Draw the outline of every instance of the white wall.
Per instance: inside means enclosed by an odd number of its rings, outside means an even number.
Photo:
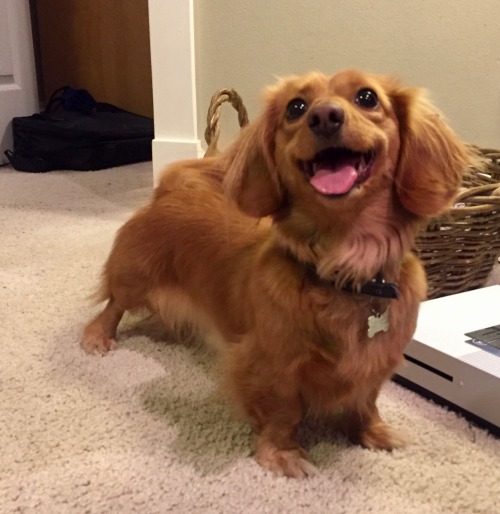
[[[330,73],[345,67],[357,67],[370,71],[396,75],[408,84],[427,87],[437,104],[457,131],[467,140],[483,146],[500,148],[500,0],[320,0],[194,0],[194,7],[198,116],[198,135],[202,138],[209,99],[214,91],[222,87],[234,87],[243,97],[253,119],[260,108],[260,90],[278,75],[304,72],[315,69]],[[231,108],[227,107],[222,123],[222,132],[226,140],[238,129]]]

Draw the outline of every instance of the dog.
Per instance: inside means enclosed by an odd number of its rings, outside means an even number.
[[[329,77],[317,72],[284,78],[266,90],[262,115],[243,129],[232,144],[218,156],[172,164],[164,172],[149,204],[140,210],[119,230],[105,267],[98,299],[108,304],[85,328],[81,343],[88,353],[105,354],[114,347],[118,324],[125,311],[147,307],[169,325],[187,321],[214,335],[223,373],[222,387],[254,429],[256,459],[263,468],[291,477],[306,477],[316,470],[297,440],[296,429],[303,418],[341,412],[343,429],[351,441],[367,448],[390,450],[405,443],[381,418],[375,403],[383,384],[403,361],[403,349],[415,330],[419,303],[426,298],[426,277],[422,264],[412,250],[417,231],[427,219],[445,211],[457,192],[464,172],[478,159],[473,149],[455,134],[419,88],[406,87],[394,78],[348,69]]]

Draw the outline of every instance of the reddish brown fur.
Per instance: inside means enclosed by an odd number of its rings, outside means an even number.
[[[91,353],[106,353],[112,346],[123,311],[144,306],[160,314],[167,324],[187,318],[221,337],[220,353],[225,372],[224,386],[254,428],[257,458],[261,465],[276,472],[300,478],[314,471],[293,432],[306,413],[321,414],[343,409],[348,436],[365,447],[391,449],[403,441],[382,422],[375,403],[381,386],[402,359],[402,350],[414,332],[419,302],[426,297],[426,281],[422,266],[411,250],[416,232],[425,217],[444,211],[458,188],[462,171],[476,158],[433,110],[421,90],[403,87],[393,79],[347,70],[329,78],[318,73],[284,79],[266,93],[266,107],[260,118],[243,130],[232,146],[222,156],[173,164],[166,170],[151,202],[120,229],[104,271],[101,299],[108,299],[107,306],[86,328],[81,345]],[[297,166],[297,159],[311,159],[325,144],[309,130],[305,117],[290,123],[284,115],[289,100],[302,96],[311,107],[320,103],[333,103],[345,110],[345,124],[327,144],[341,144],[358,151],[376,149],[377,157],[370,179],[343,197],[327,198],[313,189]],[[340,287],[348,281],[361,285],[380,271],[387,280],[399,284],[400,300],[374,300],[380,313],[390,305],[390,329],[369,339],[366,324],[374,306],[372,297],[343,291]],[[381,105],[370,111],[353,103],[357,90],[370,86],[378,95]]]

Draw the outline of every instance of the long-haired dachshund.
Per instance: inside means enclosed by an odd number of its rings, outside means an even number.
[[[426,279],[422,265],[411,250],[417,230],[426,219],[445,210],[455,196],[464,172],[477,155],[454,134],[419,89],[406,87],[391,78],[347,70],[330,77],[317,73],[283,79],[265,92],[265,109],[258,119],[243,129],[232,145],[219,156],[173,164],[166,169],[149,205],[139,211],[120,229],[104,270],[99,300],[108,300],[104,309],[85,329],[81,345],[90,353],[104,354],[114,347],[117,327],[125,311],[144,307],[156,313],[169,325],[187,320],[215,336],[224,374],[223,387],[254,429],[256,458],[263,467],[284,475],[303,478],[315,470],[295,436],[297,426],[304,416],[341,412],[348,438],[368,448],[393,449],[403,442],[382,420],[375,404],[382,385],[403,360],[402,351],[414,332],[419,304],[426,296]]]

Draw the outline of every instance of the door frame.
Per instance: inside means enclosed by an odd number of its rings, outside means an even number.
[[[6,15],[4,20],[7,30],[1,32],[3,37],[7,38],[4,46],[9,52],[9,58],[5,69],[0,69],[0,164],[4,164],[7,160],[2,152],[7,149],[13,150],[12,121],[14,117],[28,116],[38,111],[38,98],[34,55],[29,0],[2,0],[1,10],[6,9],[1,15]]]
[[[201,143],[198,137],[196,93],[193,0],[177,0],[173,1],[157,0],[149,0],[149,16],[154,114],[155,137],[153,143],[153,171],[155,184],[165,165],[176,160],[197,158],[202,155]]]

